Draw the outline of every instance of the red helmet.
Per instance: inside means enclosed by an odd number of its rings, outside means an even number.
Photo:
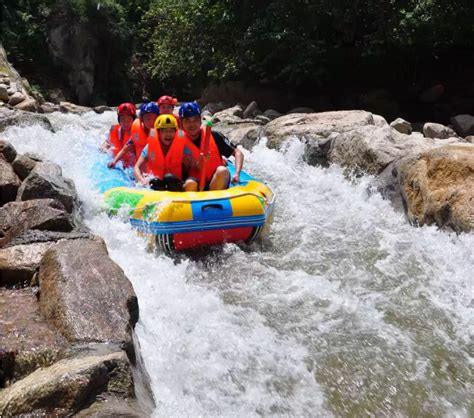
[[[124,103],[120,105],[119,105],[117,109],[117,113],[118,117],[125,115],[129,115],[133,117],[134,119],[136,116],[136,108],[134,104],[130,103]]]
[[[173,106],[177,103],[177,99],[170,96],[161,96],[157,101],[157,105],[160,106],[164,104],[170,105]]]

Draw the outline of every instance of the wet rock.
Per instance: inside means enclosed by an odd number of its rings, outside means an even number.
[[[3,157],[8,163],[12,163],[15,159],[17,155],[17,153],[14,147],[8,142],[0,139],[0,154],[4,156]]]
[[[458,115],[450,119],[455,131],[462,137],[465,137],[470,135],[474,135],[474,116],[469,115],[465,114],[463,115]]]
[[[13,160],[12,166],[15,172],[21,180],[24,180],[30,173],[34,168],[37,163],[38,162],[24,155],[18,155],[14,161]]]
[[[60,112],[66,113],[70,113],[81,114],[92,111],[92,108],[81,106],[68,102],[60,102],[59,107]]]
[[[0,388],[4,388],[27,375],[40,368],[49,366],[64,355],[65,351],[69,346],[66,340],[41,317],[36,296],[30,289],[0,289],[0,361],[2,365],[0,376]]]
[[[18,110],[13,110],[5,108],[0,108],[0,132],[4,130],[10,126],[29,126],[38,125],[52,132],[54,132],[53,128],[50,121],[44,116],[39,114]]]
[[[14,106],[22,102],[26,99],[26,96],[20,92],[14,92],[10,97],[8,103],[9,105]]]
[[[59,111],[59,106],[53,103],[49,102],[44,102],[46,103],[41,104],[40,108],[42,113],[47,113],[45,114],[52,113],[58,111]]]
[[[459,143],[429,150],[421,154],[407,157],[401,161],[398,175],[398,179],[407,211],[408,220],[418,225],[429,225],[434,223],[442,227],[448,227],[458,232],[474,230],[474,145]]]
[[[20,180],[9,163],[0,154],[0,206],[8,202],[15,200],[16,195],[21,183]]]
[[[396,159],[389,164],[370,184],[370,188],[381,194],[385,199],[389,200],[396,211],[401,212],[404,210],[402,197],[398,181],[398,174],[400,159]]]
[[[139,418],[145,418],[150,416],[150,413],[145,413],[140,407],[135,400],[128,400],[112,396],[101,396],[100,400],[96,402],[88,408],[83,410],[74,416],[77,418],[97,418],[116,417]]]
[[[41,162],[36,164],[34,168],[21,185],[18,191],[17,200],[23,201],[40,198],[50,198],[59,200],[64,206],[68,212],[72,212],[78,201],[75,187],[72,180],[62,177],[62,171],[60,166],[53,163]]]
[[[72,230],[74,226],[73,220],[59,201],[52,199],[34,199],[29,201],[17,202],[11,202],[6,204],[0,208],[0,229],[3,233],[2,244],[11,240],[15,237],[30,229],[46,230],[67,232]]]
[[[26,152],[28,153],[22,154],[26,157],[32,159],[32,160],[38,162],[42,162],[46,160],[42,159],[44,158],[38,154],[30,152]]]
[[[47,250],[55,243],[49,242],[47,243],[39,243],[28,245],[19,245],[7,248],[0,248],[0,286],[8,287],[15,286],[24,286],[29,284],[33,276],[37,270],[42,259]]]
[[[452,129],[441,124],[428,122],[424,124],[423,129],[423,133],[426,138],[430,138],[445,139],[453,137],[456,137],[456,133]]]
[[[97,240],[75,240],[59,242],[46,253],[40,265],[39,277],[41,289],[40,304],[43,314],[61,330],[62,334],[71,341],[91,341],[124,343],[129,344],[131,330],[138,319],[138,307],[137,300],[130,283],[125,276],[121,268],[109,258],[105,244]]]
[[[113,108],[103,105],[99,106],[95,106],[93,109],[94,112],[98,114],[101,114],[107,111],[111,111],[112,109]]]
[[[0,415],[7,416],[31,413],[41,413],[49,415],[65,415],[70,416],[95,400],[97,395],[107,391],[114,393],[116,388],[120,390],[119,395],[123,395],[122,391],[126,390],[126,396],[133,396],[133,382],[131,378],[130,366],[128,360],[123,352],[119,351],[97,356],[93,353],[76,358],[64,359],[49,367],[37,370],[28,376],[0,392]]]
[[[36,112],[38,109],[38,104],[36,100],[32,98],[27,98],[20,103],[16,105],[15,104],[15,108],[20,110],[32,112]]]
[[[410,135],[412,132],[412,128],[411,123],[401,118],[397,118],[397,119],[390,123],[390,126],[395,129],[399,132],[403,134]]]
[[[259,114],[261,114],[261,111],[259,111],[257,102],[256,101],[252,101],[245,109],[243,113],[243,118],[247,119],[248,118],[253,118]]]
[[[264,116],[270,119],[271,120],[273,120],[277,118],[282,116],[283,115],[279,112],[272,109],[269,109],[263,112],[263,116]]]
[[[226,123],[231,122],[238,122],[242,119],[243,115],[243,111],[242,106],[238,105],[235,106],[216,113],[214,114],[213,118],[215,122],[222,122]]]
[[[6,85],[4,84],[0,84],[0,100],[6,102],[8,102],[9,98],[7,89],[8,89]]]
[[[296,107],[287,112],[287,114],[302,113],[313,113],[315,112],[314,109],[313,109],[309,107]]]

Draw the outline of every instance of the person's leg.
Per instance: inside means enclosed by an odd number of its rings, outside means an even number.
[[[186,192],[197,191],[198,189],[198,182],[195,178],[191,177],[188,177],[184,183],[184,188]]]
[[[209,186],[209,190],[220,190],[227,189],[229,184],[230,179],[230,175],[228,170],[227,167],[223,166],[218,166],[212,178]]]

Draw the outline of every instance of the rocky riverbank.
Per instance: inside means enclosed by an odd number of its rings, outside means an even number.
[[[0,140],[0,365],[0,415],[40,414],[66,416],[77,413],[81,416],[146,415],[136,402],[134,379],[134,366],[136,358],[132,336],[134,326],[138,319],[138,302],[132,287],[121,268],[109,258],[105,244],[101,238],[93,235],[83,224],[80,205],[73,182],[62,176],[62,167],[33,155],[19,155],[9,143]]]

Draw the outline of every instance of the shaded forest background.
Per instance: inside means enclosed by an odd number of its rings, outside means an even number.
[[[138,101],[173,93],[183,100],[200,97],[208,86],[238,81],[251,90],[279,92],[270,104],[282,111],[296,105],[311,106],[317,110],[370,107],[374,101],[383,102],[381,113],[390,118],[397,114],[416,119],[429,118],[442,122],[455,113],[474,113],[474,1],[466,0],[224,0],[220,1],[206,0],[70,0],[3,0],[1,5],[2,21],[1,39],[11,61],[39,92],[49,100],[57,88],[62,89],[66,99],[87,104],[115,104],[122,101]],[[53,50],[53,29],[62,26],[74,40],[74,33],[84,38],[65,45],[67,59]],[[83,94],[76,84],[92,78],[92,94]],[[93,62],[81,70],[81,78],[70,75],[82,65],[80,59]]]

